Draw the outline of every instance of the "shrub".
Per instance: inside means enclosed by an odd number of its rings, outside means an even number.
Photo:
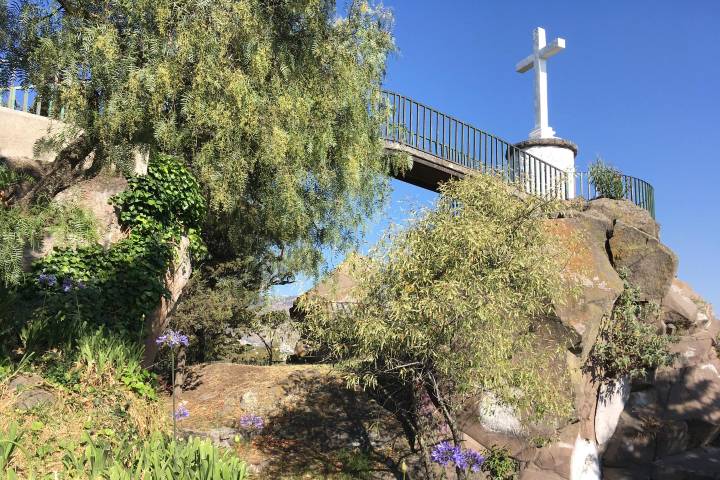
[[[174,157],[158,154],[151,157],[147,176],[130,178],[129,189],[110,200],[118,206],[121,225],[129,231],[128,236],[106,249],[96,243],[88,245],[71,243],[69,248],[57,248],[49,255],[35,262],[32,276],[22,274],[19,266],[24,245],[36,246],[42,234],[49,230],[69,236],[78,236],[77,232],[94,233],[94,227],[76,212],[72,219],[52,205],[42,210],[44,216],[53,216],[50,224],[33,210],[25,212],[15,207],[6,212],[0,211],[0,238],[10,235],[9,242],[0,242],[0,255],[7,247],[12,268],[4,266],[5,259],[0,256],[0,274],[4,274],[6,283],[13,282],[16,288],[10,293],[0,291],[0,306],[9,305],[0,314],[7,321],[1,322],[4,345],[0,345],[5,351],[16,349],[18,341],[25,350],[46,350],[56,346],[66,348],[66,344],[76,344],[77,338],[102,326],[114,334],[137,341],[142,334],[143,317],[151,313],[165,293],[165,273],[173,258],[174,248],[182,235],[189,236],[191,249],[196,257],[204,255],[205,249],[198,232],[205,215],[205,205],[197,182],[189,171]]]
[[[544,316],[551,311],[551,296],[561,290],[560,261],[565,255],[549,237],[543,220],[555,207],[554,203],[534,197],[517,198],[499,177],[480,175],[444,184],[435,209],[421,212],[408,228],[398,232],[368,261],[357,261],[349,270],[359,285],[353,293],[356,304],[329,305],[322,297],[305,296],[301,302],[309,339],[330,350],[330,359],[339,362],[350,383],[390,397],[385,404],[394,405],[402,423],[421,437],[425,434],[418,425],[423,396],[429,398],[431,408],[439,411],[457,447],[461,441],[455,418],[469,400],[489,391],[527,417],[538,417],[548,414],[565,415],[571,407],[558,384],[564,380],[564,372],[550,357],[555,353],[539,351],[533,346]],[[424,445],[436,443],[433,432],[427,432]],[[411,445],[417,439],[410,435]]]
[[[513,478],[518,469],[518,464],[510,455],[507,449],[496,446],[493,446],[488,450],[485,461],[483,464],[482,470],[488,474],[492,480],[509,480]]]
[[[657,313],[657,305],[644,303],[639,300],[639,290],[630,284],[623,273],[624,290],[616,301],[611,315],[603,320],[600,333],[590,355],[587,368],[597,377],[609,380],[616,379],[626,375],[632,378],[644,375],[648,370],[671,364],[672,356],[669,352],[669,345],[672,340],[669,336],[658,333],[656,327],[646,322]]]
[[[598,196],[613,199],[623,199],[627,191],[622,179],[622,175],[620,171],[615,168],[604,163],[602,159],[598,158],[589,168],[589,176],[591,183],[595,186]]]

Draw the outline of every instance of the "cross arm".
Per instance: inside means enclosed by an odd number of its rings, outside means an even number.
[[[534,63],[534,55],[530,55],[518,63],[516,65],[516,71],[519,73],[523,73],[529,70],[533,67]]]
[[[539,56],[544,59],[547,59],[565,49],[565,39],[561,38],[557,38],[549,44],[542,48],[539,52]]]

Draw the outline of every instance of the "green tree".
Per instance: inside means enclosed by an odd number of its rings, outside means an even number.
[[[0,70],[5,80],[11,76],[36,86],[50,115],[63,117],[69,127],[44,143],[55,146],[81,135],[72,145],[76,153],[59,157],[53,175],[35,184],[29,197],[54,194],[73,181],[77,163],[93,150],[94,162],[91,173],[112,163],[128,172],[138,152],[157,152],[180,157],[202,185],[209,208],[204,234],[215,261],[243,259],[265,286],[291,281],[298,271],[316,273],[324,248],[345,249],[354,243],[363,220],[377,208],[387,187],[386,173],[393,163],[384,153],[378,127],[385,118],[379,90],[388,53],[394,50],[388,11],[369,7],[366,2],[352,2],[345,16],[337,16],[334,0],[150,0],[122,1],[60,0],[21,0],[2,20],[13,33],[2,38]]]
[[[569,406],[552,378],[564,378],[552,360],[554,351],[535,348],[546,316],[551,310],[551,300],[562,287],[560,273],[564,252],[551,241],[543,220],[557,206],[534,196],[517,195],[496,176],[482,175],[444,184],[436,207],[418,215],[408,228],[396,232],[369,261],[357,262],[353,270],[357,285],[354,304],[330,304],[319,296],[308,295],[302,300],[308,337],[342,367],[350,384],[360,386],[383,397],[383,403],[394,408],[414,444],[426,457],[431,444],[441,440],[429,430],[438,428],[424,422],[428,400],[457,447],[462,442],[458,417],[472,399],[487,393],[530,417],[568,413]]]

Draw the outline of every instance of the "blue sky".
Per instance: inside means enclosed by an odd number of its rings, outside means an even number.
[[[680,259],[679,276],[720,309],[720,129],[720,34],[720,0],[673,1],[651,0],[592,2],[570,1],[384,0],[394,13],[396,42],[400,52],[390,61],[385,86],[429,105],[512,142],[522,141],[533,127],[533,73],[517,74],[513,66],[532,51],[532,28],[545,27],[549,41],[560,35],[567,40],[567,48],[548,61],[550,122],[557,135],[579,144],[578,167],[582,169],[598,155],[628,174],[645,179],[655,187],[657,218],[661,225],[661,240],[676,252]],[[409,204],[429,202],[434,195],[415,187],[393,180],[393,195],[384,216],[401,221]],[[372,221],[367,243],[372,243],[387,222],[383,216]],[[309,282],[301,282],[294,290],[306,289]]]

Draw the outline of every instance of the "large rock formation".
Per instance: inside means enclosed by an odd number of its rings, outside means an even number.
[[[569,418],[554,418],[539,424],[530,422],[511,408],[497,403],[491,395],[479,399],[460,420],[469,445],[504,447],[521,465],[520,480],[664,479],[720,478],[720,462],[713,457],[720,449],[720,366],[716,346],[720,323],[709,306],[687,284],[675,278],[678,262],[674,253],[660,242],[658,225],[646,211],[627,201],[599,199],[571,207],[559,217],[547,221],[547,228],[570,252],[562,273],[570,292],[555,300],[555,317],[547,320],[544,348],[566,347],[565,356],[557,356],[557,362],[565,364],[571,384],[566,393],[573,396],[574,412]],[[670,345],[676,356],[671,366],[660,368],[639,379],[618,378],[612,383],[605,383],[593,377],[586,368],[588,357],[599,336],[602,321],[611,315],[616,301],[624,288],[621,273],[640,291],[642,302],[658,304],[659,315],[651,320],[660,333],[676,335],[677,341]],[[307,293],[338,303],[353,301],[353,270],[364,262],[354,257],[342,264],[327,280]]]
[[[518,419],[508,414],[490,417],[477,410],[475,415],[465,419],[465,434],[485,447],[496,445],[505,446],[522,465],[520,479],[525,480],[720,478],[720,462],[712,457],[720,446],[720,363],[715,347],[720,324],[709,306],[686,284],[676,279],[677,257],[659,241],[659,227],[646,211],[629,202],[598,199],[548,222],[548,229],[569,247],[571,256],[564,268],[564,277],[576,294],[556,301],[556,326],[550,330],[557,338],[556,345],[570,339],[566,363],[571,380],[575,412],[544,442],[538,442],[538,429],[531,425],[517,429]],[[610,315],[616,300],[623,289],[620,271],[641,291],[641,301],[658,303],[661,312],[655,320],[658,331],[678,336],[671,350],[677,354],[673,364],[649,373],[645,378],[633,380],[622,378],[611,384],[603,383],[591,377],[583,367],[598,336],[602,319]]]

